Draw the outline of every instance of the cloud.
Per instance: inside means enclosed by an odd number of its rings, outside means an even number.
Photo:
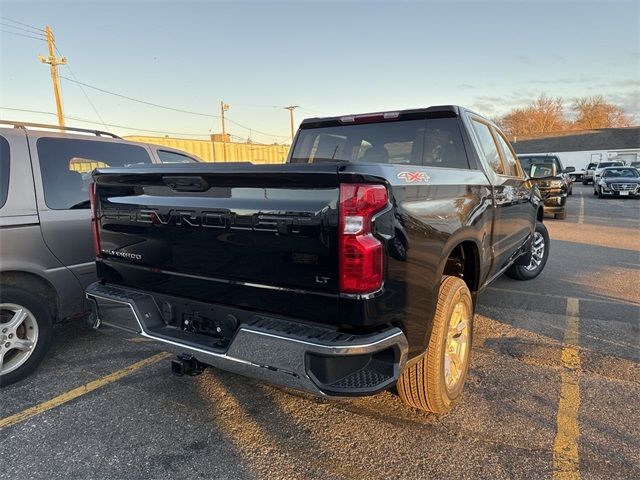
[[[463,90],[476,89],[477,87],[473,85],[466,83],[462,83],[464,84],[460,84],[456,85],[456,88]]]
[[[528,81],[533,84],[549,85],[578,84],[589,84],[603,80],[599,77],[586,77],[568,77],[560,78],[536,79]]]

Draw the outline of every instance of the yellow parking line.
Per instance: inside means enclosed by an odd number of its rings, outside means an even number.
[[[584,222],[584,199],[583,192],[580,192],[580,206],[578,220],[578,224],[583,224]]]
[[[135,343],[141,343],[154,342],[154,339],[152,339],[145,337],[134,337],[126,339],[130,342]]]
[[[563,367],[561,374],[561,386],[560,397],[557,415],[557,430],[553,446],[553,479],[580,479],[578,446],[579,434],[578,414],[580,402],[579,377],[580,367],[580,359],[577,347],[579,338],[579,301],[575,298],[567,298],[566,317],[564,344],[561,355]]]
[[[69,391],[35,406],[22,411],[10,416],[0,419],[0,429],[7,427],[26,420],[61,405],[129,375],[145,367],[156,363],[170,356],[168,352],[163,352],[150,357],[101,378]]]

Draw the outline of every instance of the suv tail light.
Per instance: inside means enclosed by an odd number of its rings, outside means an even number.
[[[96,190],[95,183],[90,183],[88,188],[91,207],[91,225],[93,241],[93,247],[96,258],[101,256],[100,234],[99,231],[99,220],[97,214],[97,205]]]
[[[382,286],[383,276],[383,247],[381,242],[372,235],[371,224],[373,215],[384,208],[388,202],[387,189],[382,185],[358,184],[340,184],[339,227],[340,238],[339,247],[340,293],[369,293],[377,290]]]

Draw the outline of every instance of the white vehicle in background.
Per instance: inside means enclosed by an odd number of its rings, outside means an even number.
[[[588,183],[593,181],[594,176],[594,172],[598,164],[594,162],[590,162],[585,169],[584,173],[581,180],[583,185],[587,185]]]
[[[593,175],[594,195],[598,195],[597,186],[598,182],[604,168],[611,167],[618,167],[625,166],[625,163],[622,161],[600,161],[594,171]]]

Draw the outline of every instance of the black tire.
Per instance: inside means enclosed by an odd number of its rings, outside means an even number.
[[[22,380],[28,376],[36,369],[43,359],[49,349],[51,343],[53,324],[52,316],[48,308],[39,297],[19,288],[2,286],[0,290],[0,304],[6,305],[11,304],[18,305],[28,310],[32,315],[33,319],[37,325],[38,332],[35,347],[32,348],[32,352],[23,364],[14,370],[4,374],[0,374],[0,388]],[[8,322],[9,314],[8,310],[0,310],[6,313],[0,317],[0,336],[3,331],[2,325]],[[15,350],[6,352],[5,362],[9,355],[15,355]],[[9,332],[4,332],[5,336]],[[5,341],[10,340],[6,337]]]
[[[426,411],[439,414],[447,413],[461,397],[468,372],[473,333],[473,303],[471,294],[465,282],[458,277],[446,276],[441,284],[432,331],[426,353],[414,364],[404,370],[397,383],[398,394],[404,403],[412,407]],[[445,369],[445,353],[450,320],[455,307],[459,302],[464,302],[468,309],[468,331],[463,365],[458,378],[451,389],[447,387]]]
[[[556,219],[560,219],[561,220],[566,219],[566,210],[563,210],[562,212],[554,214],[554,218]]]
[[[530,280],[538,276],[543,270],[548,260],[550,243],[549,235],[545,225],[541,222],[536,223],[535,233],[540,235],[542,237],[544,244],[544,248],[539,265],[535,269],[530,269],[534,263],[532,258],[532,262],[528,266],[522,265],[513,265],[506,271],[506,275],[511,278],[522,281]]]
[[[584,185],[588,185],[589,182],[586,180],[582,180],[582,184]]]

